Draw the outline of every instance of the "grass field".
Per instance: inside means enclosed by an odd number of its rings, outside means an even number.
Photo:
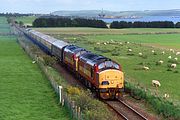
[[[175,33],[180,33],[180,29],[169,29],[165,28],[167,29],[159,28],[145,28],[137,29],[139,28],[123,29],[109,29],[93,28],[86,28],[78,27],[80,28],[68,27],[70,28],[66,27],[67,28],[61,27],[63,28],[32,28],[48,34],[71,34],[78,35],[76,34],[85,35],[89,35],[96,34],[94,35],[100,34],[104,34],[102,35],[109,34],[120,34],[118,35],[125,34],[158,34]]]
[[[32,26],[33,21],[37,18],[34,16],[24,16],[22,17],[16,17],[16,21],[19,21],[17,22],[22,21],[25,25],[29,25]]]
[[[37,64],[32,64],[32,61],[21,48],[17,43],[15,36],[0,36],[0,92],[0,120],[65,120],[70,119],[69,115],[65,108],[58,106],[58,99],[55,94],[49,82],[45,76],[41,71]],[[6,24],[5,18],[0,18],[1,24]],[[0,28],[0,31],[3,31],[2,28]]]
[[[8,33],[9,31],[9,26],[6,21],[6,18],[4,17],[0,17],[0,31],[1,35],[3,33]],[[5,23],[7,24],[4,24]]]
[[[126,80],[144,87],[150,89],[154,93],[156,89],[151,85],[151,80],[156,79],[160,81],[161,85],[158,89],[160,96],[163,96],[167,92],[170,96],[169,100],[174,102],[176,105],[180,105],[180,91],[178,91],[180,84],[179,79],[180,81],[180,66],[179,64],[180,56],[176,56],[175,53],[170,52],[168,48],[173,48],[180,49],[180,34],[164,34],[170,31],[178,32],[180,29],[129,29],[113,30],[105,29],[83,28],[53,28],[48,29],[42,28],[44,29],[36,29],[42,32],[48,33],[58,38],[66,40],[83,47],[87,49],[96,53],[104,55],[113,59],[121,63],[124,73],[125,71]],[[167,66],[175,61],[169,61],[167,57],[171,55],[173,58],[178,57],[177,65],[178,63],[177,68],[173,69],[169,69]],[[165,62],[161,65],[155,65],[159,60],[163,60]],[[151,69],[147,71],[141,69],[143,66],[147,66]],[[123,35],[118,33],[122,31],[126,34],[134,33],[130,35]],[[139,57],[138,52],[143,52],[143,57]],[[134,51],[131,53],[129,53],[128,50],[130,48]],[[155,55],[152,53],[152,49],[156,51]],[[162,50],[165,51],[165,55],[161,54]],[[116,43],[114,44],[111,43],[112,39]],[[130,44],[124,44],[129,40]],[[163,34],[156,34],[160,32],[163,32]],[[103,45],[105,41],[108,45]],[[146,33],[145,35],[141,35],[141,33]],[[96,44],[99,41],[100,45]],[[120,45],[121,41],[123,45]],[[112,55],[116,53],[118,55]],[[154,47],[150,47],[153,45]],[[161,48],[165,48],[164,50]]]

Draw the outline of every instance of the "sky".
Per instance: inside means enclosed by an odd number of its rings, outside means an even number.
[[[152,10],[163,10],[176,9],[180,9],[180,0],[0,0],[0,13],[4,12],[21,13],[50,13],[55,11],[64,10],[101,10],[101,9],[113,11],[134,11]]]

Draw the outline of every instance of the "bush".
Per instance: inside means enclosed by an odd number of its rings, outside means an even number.
[[[56,62],[56,58],[54,57],[52,57],[48,55],[44,55],[43,57],[44,61],[44,64],[47,65],[51,66],[55,64]]]
[[[97,100],[92,97],[92,93],[89,91],[85,91],[80,89],[76,87],[68,87],[67,89],[67,93],[70,95],[71,99],[75,101],[76,105],[80,107],[83,115],[83,118],[86,120],[108,120],[112,118],[111,114],[107,108],[103,103],[98,100]]]

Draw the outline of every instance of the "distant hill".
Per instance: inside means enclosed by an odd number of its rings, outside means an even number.
[[[148,16],[180,16],[180,9],[176,9],[172,10],[154,10],[138,11],[119,11],[121,12],[115,11],[109,11],[105,10],[104,9],[103,14],[105,14],[105,16],[116,16],[120,17],[133,16],[141,16],[139,17]],[[87,17],[98,17],[98,13],[99,14],[103,11],[99,10],[82,10],[78,11],[56,11],[50,14],[61,16],[70,16]]]

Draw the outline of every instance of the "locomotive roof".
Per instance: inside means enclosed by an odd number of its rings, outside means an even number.
[[[80,51],[87,51],[85,49],[75,45],[69,45],[64,49],[67,49],[69,52],[76,53]]]
[[[91,64],[93,66],[95,64],[97,64],[108,60],[112,60],[101,55],[98,55],[90,52],[86,52],[88,53],[83,54],[80,58],[86,61],[87,61],[87,63]]]

